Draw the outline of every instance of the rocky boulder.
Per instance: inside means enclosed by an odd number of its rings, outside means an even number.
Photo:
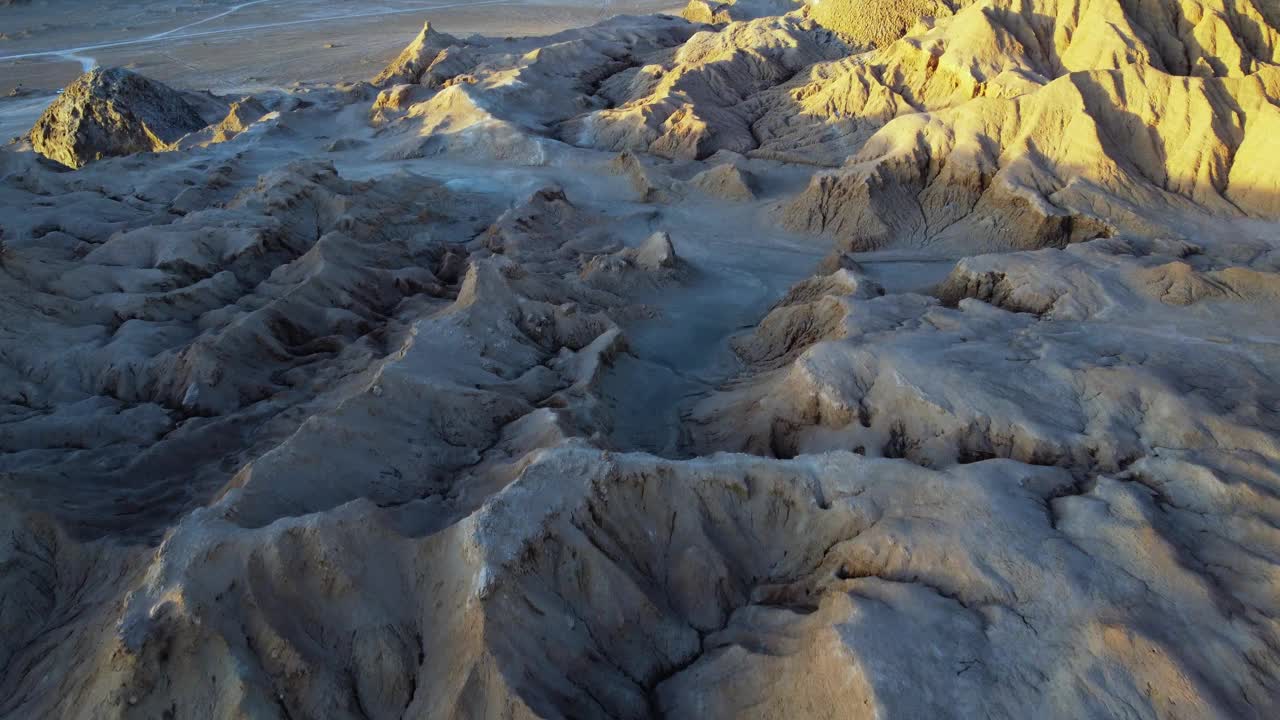
[[[207,124],[197,110],[178,92],[160,83],[122,68],[94,68],[72,83],[43,113],[31,130],[31,142],[37,153],[73,168],[107,157],[167,149],[188,133],[202,129]]]

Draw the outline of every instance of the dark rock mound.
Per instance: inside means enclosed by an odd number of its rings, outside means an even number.
[[[49,106],[32,128],[31,139],[34,149],[40,154],[74,168],[107,157],[167,149],[184,135],[205,127],[206,123],[199,112],[178,92],[162,84],[122,68],[94,68],[69,85],[57,100]]]

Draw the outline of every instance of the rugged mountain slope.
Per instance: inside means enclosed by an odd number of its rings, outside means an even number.
[[[930,21],[949,16],[961,5],[967,4],[967,0],[871,0],[867,2],[854,2],[839,0],[825,0],[808,3],[811,15],[816,21],[836,31],[853,46],[866,49],[882,47],[900,38],[922,21]]]
[[[142,143],[103,124],[104,142],[127,153],[68,170],[17,144],[0,155],[0,717],[580,718],[723,717],[1273,718],[1280,712],[1280,320],[1280,176],[1276,168],[1280,89],[1276,12],[1262,0],[980,0],[942,5],[832,2],[769,15],[744,0],[700,18],[622,18],[544,38],[458,39],[427,26],[374,82],[245,97],[174,140]]]
[[[1187,199],[1214,213],[1274,216],[1280,175],[1264,160],[1277,116],[1279,37],[1258,6],[1248,3],[1224,7],[1168,2],[1127,6],[1122,3],[1048,3],[1020,12],[998,0],[973,4],[919,36],[908,36],[861,62],[824,70],[812,83],[792,89],[818,124],[830,115],[845,116],[856,125],[883,123],[846,161],[844,169],[815,177],[808,191],[785,210],[790,225],[833,232],[848,248],[867,249],[896,243],[966,245],[978,234],[989,236],[987,247],[1041,247],[1108,232],[1099,228],[1176,232],[1160,218]],[[1202,40],[1208,33],[1216,38],[1210,52]]]
[[[661,156],[700,160],[721,149],[744,153],[756,147],[751,127],[739,108],[751,96],[788,80],[806,66],[848,53],[848,48],[815,24],[794,16],[765,18],[743,23],[733,23],[718,32],[705,32],[695,35],[664,64],[646,66],[611,81],[612,101],[621,107],[603,109],[565,124],[561,136],[575,144],[618,150],[645,150]]]

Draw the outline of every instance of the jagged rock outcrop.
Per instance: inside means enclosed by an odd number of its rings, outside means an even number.
[[[848,49],[827,31],[797,16],[786,16],[730,24],[719,32],[700,32],[683,45],[668,62],[643,66],[634,72],[623,95],[615,99],[615,106],[590,113],[562,125],[561,136],[574,144],[614,150],[642,150],[665,157],[701,160],[721,150],[747,152],[758,145],[751,131],[751,117],[743,112],[744,101],[754,94],[783,83],[807,66],[845,54]]]
[[[739,201],[749,201],[755,199],[755,194],[751,187],[752,178],[749,172],[742,169],[731,163],[723,163],[699,173],[689,180],[689,184],[695,188],[709,195],[723,199]]]
[[[693,35],[696,28],[681,19],[663,16],[641,17],[622,16],[583,30],[567,31],[547,38],[495,46],[467,58],[468,71],[446,83],[441,91],[410,105],[403,117],[387,124],[382,133],[403,138],[391,155],[395,157],[423,156],[446,152],[468,152],[528,164],[542,164],[557,151],[544,141],[558,125],[591,108],[604,103],[595,94],[647,57],[664,54]]]
[[[815,2],[807,2],[809,15],[817,22],[835,31],[853,47],[867,49],[882,47],[900,38],[920,22],[950,16],[958,5],[965,4],[965,0],[822,0]]]
[[[1161,217],[1190,201],[1212,213],[1274,215],[1280,175],[1258,163],[1258,149],[1277,121],[1277,36],[1255,5],[1246,3],[1231,11],[1192,0],[1159,2],[1143,11],[1120,2],[1080,6],[1071,2],[1045,2],[1034,16],[998,0],[985,0],[856,62],[844,61],[810,70],[810,76],[787,89],[802,106],[800,122],[766,112],[756,124],[762,155],[803,158],[840,149],[849,151],[841,169],[816,176],[808,189],[784,210],[784,219],[791,227],[831,232],[848,248],[869,249],[895,244],[955,246],[982,249],[1053,246],[1123,230],[1176,233]],[[1203,60],[1200,34],[1182,17],[1202,17],[1198,28],[1229,18],[1217,47],[1232,60]],[[1133,21],[1104,33],[1089,30],[1115,12]]]
[[[157,82],[122,68],[94,68],[67,87],[36,122],[30,133],[32,145],[41,154],[75,169],[101,158],[168,149],[185,135],[205,127],[207,123],[183,95]]]
[[[691,22],[709,24],[719,24],[785,14],[799,7],[799,0],[692,0],[681,10],[681,16]]]
[[[1239,450],[1270,457],[1276,450],[1276,416],[1269,409],[1270,371],[1254,364],[1273,352],[1238,335],[1274,291],[1277,277],[1274,259],[1263,257],[1252,268],[1179,242],[1118,238],[1078,244],[1065,249],[963,259],[937,293],[946,304],[925,295],[866,293],[824,286],[825,295],[802,305],[785,305],[769,316],[742,348],[752,362],[789,361],[757,381],[710,399],[695,413],[709,446],[785,455],[838,447],[940,466],[990,456],[1075,468],[1079,472],[1117,472],[1142,456],[1172,452],[1214,457]],[[1234,378],[1233,388],[1202,395],[1199,379],[1215,367]],[[1181,306],[1212,304],[1212,315],[1187,315]],[[1165,336],[1149,328],[1176,319],[1178,332]],[[1193,360],[1182,350],[1191,342],[1200,343]]]
[[[269,113],[265,104],[256,98],[249,96],[232,102],[221,119],[217,123],[184,137],[178,145],[183,148],[227,142],[251,128]]]
[[[651,235],[637,247],[623,249],[610,255],[598,255],[590,259],[582,272],[582,278],[589,284],[616,291],[655,287],[673,284],[684,277],[686,268],[677,254],[669,234],[659,231]]]
[[[78,591],[99,598],[115,573],[138,588],[123,602],[97,604],[87,619],[96,630],[59,645],[38,643],[16,658],[34,673],[61,661],[84,669],[64,694],[34,694],[19,684],[5,706],[67,714],[87,704],[140,716],[159,710],[270,711],[282,706],[309,717],[342,708],[354,716],[473,715],[488,709],[519,717],[777,714],[813,705],[850,708],[854,718],[896,713],[965,717],[980,707],[998,717],[1107,715],[1106,708],[1154,705],[1153,714],[1263,717],[1275,708],[1275,686],[1259,669],[1276,663],[1275,650],[1245,628],[1265,628],[1276,601],[1262,576],[1266,561],[1232,552],[1231,532],[1195,521],[1198,511],[1223,511],[1243,531],[1270,511],[1266,500],[1210,470],[1169,458],[1081,489],[1061,470],[995,460],[938,470],[841,453],[786,463],[732,455],[697,465],[569,447],[539,454],[489,502],[470,511],[427,500],[383,508],[365,501],[247,531],[218,510],[196,514],[151,557],[103,558],[74,544],[38,545],[38,531],[19,526],[10,569],[42,579],[41,553],[66,567],[94,568]],[[40,620],[54,623],[63,606],[54,604]]]
[[[379,86],[419,83],[436,62],[444,59],[448,50],[456,47],[460,44],[457,39],[449,35],[435,30],[427,21],[416,38],[390,63],[372,80],[373,84]]]
[[[658,170],[648,167],[631,151],[622,151],[610,164],[610,171],[627,178],[639,201],[647,203],[661,203],[671,201],[677,195],[676,183],[670,178],[663,175]]]
[[[1217,214],[1275,216],[1280,177],[1276,168],[1262,164],[1253,149],[1269,141],[1270,129],[1280,121],[1280,70],[1270,67],[1243,78],[1176,78],[1146,65],[1129,65],[1117,70],[1066,75],[1031,94],[1013,99],[978,100],[935,113],[906,115],[883,126],[842,169],[817,175],[807,190],[784,210],[784,220],[793,227],[834,233],[845,247],[863,250],[894,244],[961,246],[974,250],[1054,246],[1122,231],[1178,233],[1166,220],[1169,210],[1197,205]]]

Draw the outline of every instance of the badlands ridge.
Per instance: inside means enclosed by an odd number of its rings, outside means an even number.
[[[226,97],[165,86],[124,69],[93,70],[67,88],[24,139],[0,150],[0,716],[99,718],[706,718],[1275,718],[1280,712],[1280,10],[1271,0],[737,0],[694,0],[681,16],[622,17],[544,38],[451,37],[428,26],[372,81]]]

